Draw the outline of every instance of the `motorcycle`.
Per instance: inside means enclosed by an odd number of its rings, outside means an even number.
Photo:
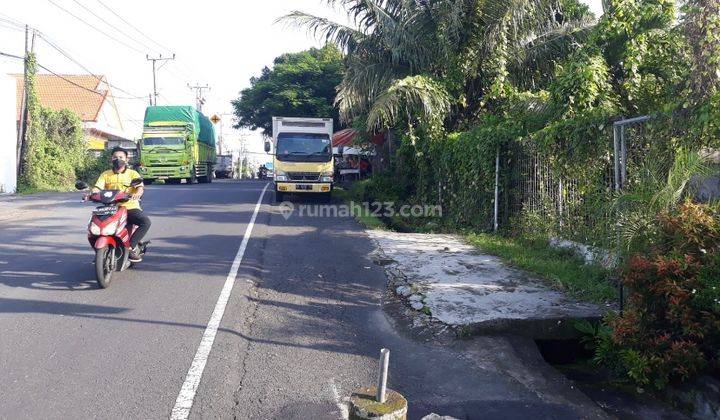
[[[95,251],[95,264],[97,281],[101,288],[106,288],[110,286],[114,271],[123,272],[135,264],[129,261],[130,248],[130,240],[138,226],[134,226],[130,232],[127,228],[127,209],[119,204],[130,200],[130,195],[120,190],[104,190],[87,195],[87,200],[101,205],[94,210],[88,226],[88,241]],[[145,254],[149,242],[140,242],[138,246],[140,255]],[[88,190],[88,184],[82,181],[77,181],[75,187],[79,190]],[[142,178],[133,179],[130,185],[132,187],[142,184]]]
[[[264,180],[268,179],[267,170],[266,168],[262,167],[258,170],[257,175],[257,176],[259,180]]]

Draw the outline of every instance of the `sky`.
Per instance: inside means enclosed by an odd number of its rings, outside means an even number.
[[[24,33],[7,21],[29,25],[44,34],[36,42],[37,59],[39,63],[60,74],[103,74],[113,88],[127,134],[133,137],[139,137],[148,96],[152,91],[152,67],[145,55],[170,57],[175,53],[175,60],[157,63],[158,105],[195,105],[195,93],[187,85],[210,85],[210,90],[204,92],[206,102],[203,108],[204,114],[221,116],[222,134],[229,149],[237,150],[244,146],[254,160],[260,163],[268,158],[262,154],[263,142],[259,133],[233,129],[231,100],[236,99],[240,91],[249,86],[251,77],[259,74],[263,66],[271,66],[274,58],[284,53],[301,51],[311,47],[320,47],[323,43],[303,30],[280,23],[275,20],[295,9],[341,21],[345,19],[344,13],[329,8],[322,0],[237,0],[233,1],[207,0],[199,2],[160,0],[123,0],[4,0],[0,15],[0,52],[22,55],[24,47]],[[7,72],[22,72],[22,61],[0,57],[0,67]],[[583,0],[599,16],[601,12],[600,0]],[[65,56],[49,44],[60,47]]]

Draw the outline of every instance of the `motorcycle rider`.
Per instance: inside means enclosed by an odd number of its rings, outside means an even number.
[[[92,193],[96,193],[102,190],[120,190],[130,195],[131,199],[119,205],[126,208],[128,214],[127,219],[127,228],[130,232],[132,225],[138,226],[131,238],[131,249],[129,257],[130,262],[140,262],[142,259],[138,248],[138,244],[148,231],[151,225],[151,221],[143,212],[140,205],[140,200],[144,193],[144,183],[134,187],[131,186],[131,181],[138,178],[142,178],[140,174],[128,167],[128,152],[119,146],[112,149],[111,159],[112,169],[103,172],[100,176],[92,189]],[[88,195],[84,195],[84,199],[87,199]]]

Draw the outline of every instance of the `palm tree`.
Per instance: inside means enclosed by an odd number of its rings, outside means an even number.
[[[516,81],[535,83],[536,74],[542,74],[542,65],[528,72],[527,67],[548,57],[557,57],[566,53],[591,23],[587,17],[568,19],[564,17],[559,3],[575,0],[327,0],[328,5],[344,7],[351,22],[350,26],[298,11],[279,19],[305,28],[311,33],[337,45],[346,52],[346,72],[338,90],[337,100],[343,121],[347,122],[362,119],[367,130],[377,130],[388,127],[409,116],[421,119],[442,120],[452,108],[454,121],[463,112],[472,114],[480,110],[490,97],[502,97],[503,86]]]

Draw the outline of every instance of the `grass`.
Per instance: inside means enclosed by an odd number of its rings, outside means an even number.
[[[28,187],[24,187],[18,186],[17,195],[24,196],[42,193],[63,192],[70,192],[75,190],[71,188],[44,188]]]
[[[489,253],[497,256],[517,267],[537,275],[551,282],[556,287],[567,292],[572,296],[597,303],[603,303],[617,299],[617,289],[609,280],[611,272],[596,265],[588,265],[571,251],[552,248],[546,240],[540,239],[526,239],[508,238],[495,235],[480,233],[467,235],[468,242]]]
[[[364,208],[356,205],[355,212],[356,219],[364,226],[369,229],[386,229],[385,225],[379,217],[375,216]],[[337,187],[333,189],[333,196],[343,200],[347,205],[351,205],[352,202],[358,202],[357,198],[352,195],[349,191]]]

